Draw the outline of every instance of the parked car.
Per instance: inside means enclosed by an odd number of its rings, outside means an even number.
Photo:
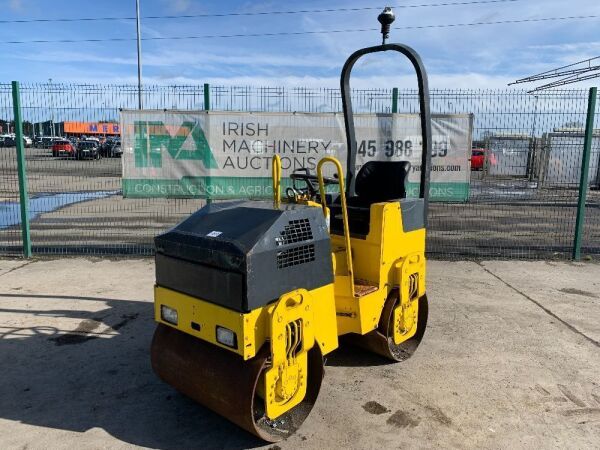
[[[15,145],[15,143],[14,138],[10,135],[4,134],[6,135],[0,135],[0,147],[11,147]]]
[[[479,148],[474,148],[473,150],[472,148],[471,161],[471,169],[472,171],[481,170],[483,169],[485,162],[485,149]]]
[[[496,164],[496,159],[495,155],[486,148],[473,148],[471,158],[471,171],[484,170],[487,160],[488,167]]]
[[[105,141],[100,148],[102,156],[107,157],[121,157],[122,153],[121,144],[120,140],[109,139]]]
[[[23,138],[24,142],[24,146],[27,148],[30,148],[32,146],[33,142],[31,138],[27,136],[24,136]]]
[[[121,141],[119,140],[115,141],[114,142],[110,152],[112,157],[120,157],[122,156],[122,152]]]
[[[42,147],[40,148],[47,149],[51,149],[53,146],[55,142],[62,140],[61,138],[57,137],[42,137]]]
[[[2,135],[4,136],[0,136],[0,146],[5,147],[15,147],[16,145],[16,137],[13,135]],[[30,147],[30,143],[28,146],[28,139],[30,138],[23,137],[23,141],[24,147]],[[31,142],[30,139],[29,142]]]
[[[103,142],[101,143],[99,148],[102,156],[106,157],[108,154],[108,152],[112,146],[113,142],[113,141],[110,137]]]
[[[100,159],[100,155],[98,143],[94,141],[87,140],[81,141],[77,144],[76,149],[76,159]]]
[[[52,156],[55,157],[61,156],[76,157],[77,154],[75,146],[68,140],[55,140],[52,146]]]

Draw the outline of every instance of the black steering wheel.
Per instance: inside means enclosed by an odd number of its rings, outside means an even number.
[[[318,184],[318,178],[315,174],[311,174],[308,168],[298,168],[289,176],[293,181],[293,188],[289,188],[285,191],[289,197],[297,193],[303,194],[304,193],[308,193],[312,199],[319,193]],[[339,179],[332,177],[323,177],[323,183],[326,185],[339,184]],[[307,187],[300,188],[296,186],[296,180],[303,181]],[[288,191],[291,189],[293,193]]]

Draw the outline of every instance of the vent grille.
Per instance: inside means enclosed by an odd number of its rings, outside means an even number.
[[[306,241],[313,239],[312,229],[308,218],[304,218],[302,219],[292,220],[288,222],[283,231],[281,231],[280,236],[276,240],[277,246],[286,245]]]
[[[291,248],[277,253],[277,263],[278,269],[294,266],[310,262],[315,260],[315,248],[314,244],[309,244]]]

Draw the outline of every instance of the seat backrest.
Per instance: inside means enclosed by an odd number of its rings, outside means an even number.
[[[405,198],[406,195],[408,176],[410,169],[410,162],[406,161],[368,161],[360,170],[356,178],[355,189],[357,195],[361,200],[371,203],[383,202],[391,200]]]

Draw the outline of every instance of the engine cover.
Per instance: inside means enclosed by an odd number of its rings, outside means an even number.
[[[320,208],[294,204],[283,204],[276,210],[270,201],[234,201],[207,205],[169,231],[155,238],[156,256],[156,284],[241,312],[247,312],[276,300],[283,294],[299,288],[310,290],[332,283],[333,275],[330,240],[326,222]]]

